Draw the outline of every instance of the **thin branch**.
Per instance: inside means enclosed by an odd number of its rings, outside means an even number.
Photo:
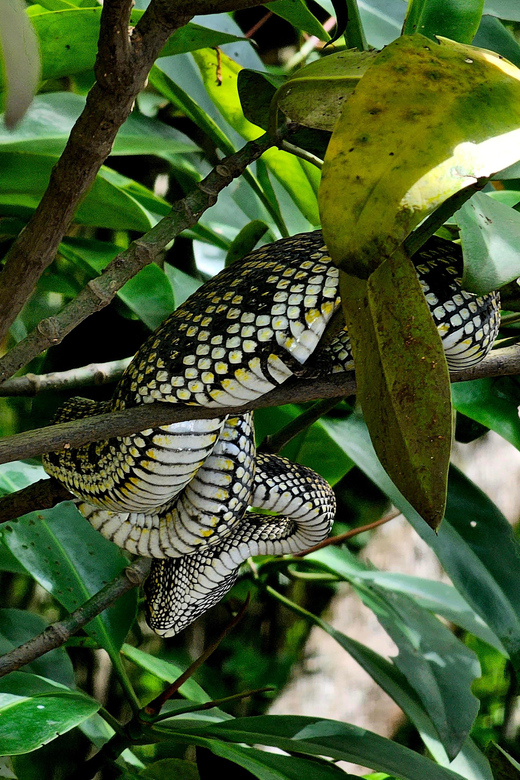
[[[208,646],[200,656],[170,685],[144,708],[146,715],[153,718],[158,715],[166,702],[176,694],[182,685],[190,679],[197,670],[212,654],[219,646],[224,639],[229,633],[242,619],[248,607],[250,600],[250,594],[248,594],[240,609],[223,630],[216,640]]]
[[[240,406],[216,408],[170,404],[161,402],[140,405],[129,409],[50,426],[0,439],[0,464],[36,456],[46,452],[72,447],[78,447],[90,442],[117,436],[127,436],[146,429],[193,419],[203,419],[213,415],[241,414],[245,411],[291,403],[301,403],[314,400],[354,395],[356,391],[355,381],[352,373],[337,373],[322,379],[293,379],[255,400]],[[467,381],[479,378],[520,374],[520,347],[512,347],[506,350],[492,351],[485,360],[475,366],[451,375],[451,382]]]
[[[69,638],[123,595],[134,588],[141,585],[149,574],[152,559],[146,558],[139,558],[125,569],[115,578],[83,605],[73,612],[65,619],[49,626],[43,632],[17,648],[0,657],[0,677],[4,676],[35,660],[47,652],[64,644]]]
[[[376,528],[387,523],[402,514],[400,510],[393,509],[378,520],[360,527],[358,527],[338,535],[330,537],[315,545],[303,551],[293,555],[294,558],[300,558],[323,548],[330,546],[336,546],[342,544],[347,540],[360,534]]]
[[[0,386],[0,397],[28,396],[33,397],[44,391],[66,390],[88,386],[99,386],[117,381],[131,361],[131,356],[117,360],[101,363],[92,363],[88,365],[64,371],[37,375],[30,373],[7,380]]]
[[[304,430],[316,422],[322,416],[332,410],[342,400],[343,396],[324,399],[317,402],[311,407],[274,434],[266,436],[259,447],[257,451],[270,454],[277,454],[291,441]]]
[[[87,317],[109,304],[119,289],[140,270],[155,259],[176,236],[184,230],[195,225],[206,210],[216,202],[218,194],[269,148],[282,140],[285,128],[276,136],[265,135],[254,141],[249,142],[240,150],[224,159],[184,198],[176,202],[169,213],[158,224],[110,262],[101,275],[90,281],[74,300],[67,305],[57,316],[42,320],[34,331],[16,345],[0,362],[0,384],[48,347],[60,343],[66,335]]]
[[[42,273],[54,259],[59,244],[73,218],[77,206],[92,184],[101,166],[110,153],[117,132],[132,110],[136,97],[143,88],[150,69],[171,34],[189,21],[193,14],[189,9],[159,0],[153,0],[133,32],[129,34],[130,13],[133,4],[132,0],[106,0],[102,8],[98,54],[95,66],[96,82],[88,94],[85,107],[73,128],[63,153],[52,171],[48,186],[32,217],[11,248],[0,276],[0,310],[3,316],[0,326],[0,341],[29,297]]]

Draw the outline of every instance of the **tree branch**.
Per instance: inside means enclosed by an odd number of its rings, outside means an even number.
[[[65,336],[87,317],[109,304],[120,288],[140,270],[155,259],[178,234],[196,224],[204,212],[215,203],[218,195],[228,184],[243,173],[247,166],[259,158],[267,149],[276,144],[283,138],[286,129],[282,129],[277,136],[271,136],[267,133],[257,140],[249,142],[240,150],[224,159],[184,198],[176,202],[169,213],[151,230],[130,245],[128,249],[116,256],[98,277],[90,281],[74,300],[64,307],[58,315],[42,320],[35,329],[0,360],[0,384],[48,347],[60,343]],[[0,273],[0,291],[2,277]]]
[[[148,575],[151,564],[151,558],[139,558],[126,568],[115,578],[83,605],[73,612],[65,619],[49,626],[43,632],[17,648],[0,657],[0,677],[4,676],[35,660],[45,653],[62,645],[74,634],[123,595],[135,587],[142,585]]]
[[[74,498],[64,486],[53,478],[40,480],[20,490],[0,498],[0,523],[11,521],[37,509],[42,510],[51,508],[60,502]]]
[[[290,403],[299,403],[326,398],[336,398],[355,394],[356,388],[354,376],[351,372],[334,374],[320,379],[293,379],[255,400],[241,406],[217,407],[188,406],[159,402],[144,404],[120,411],[90,417],[46,427],[0,439],[0,464],[70,447],[78,447],[90,442],[117,436],[127,436],[145,429],[193,419],[203,419],[213,415],[221,416]],[[520,373],[520,347],[512,347],[506,350],[494,350],[485,360],[473,367],[451,375],[451,382],[467,381],[478,378],[512,375]]]
[[[28,396],[32,397],[44,391],[72,389],[88,386],[98,386],[117,381],[133,358],[129,357],[103,363],[92,363],[88,365],[64,371],[38,375],[30,373],[7,380],[0,386],[0,397],[13,397]]]

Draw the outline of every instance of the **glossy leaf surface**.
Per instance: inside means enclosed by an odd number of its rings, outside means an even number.
[[[464,259],[464,270],[462,285],[465,290],[482,295],[497,289],[520,276],[520,214],[515,210],[483,193],[477,193],[453,216],[459,227]]]
[[[442,767],[404,747],[381,737],[365,729],[332,720],[299,716],[259,716],[232,720],[221,724],[208,726],[199,732],[201,736],[216,737],[232,742],[267,745],[286,751],[312,756],[316,755],[327,756],[336,760],[347,760],[397,775],[403,780],[451,780],[461,780],[459,775]],[[175,730],[198,731],[196,722],[178,720],[175,724]]]
[[[73,728],[96,712],[100,708],[100,704],[78,691],[72,691],[65,687],[41,677],[20,672],[13,672],[0,681],[0,755],[17,755],[33,751]]]
[[[313,62],[297,71],[279,89],[275,98],[280,110],[286,115],[288,119],[303,125],[323,130],[332,131],[343,110],[345,104],[363,76],[378,56],[378,52],[361,52],[350,50],[333,54]]]
[[[89,525],[71,502],[64,502],[51,509],[29,514],[18,520],[2,526],[1,533],[3,541],[27,571],[69,611],[75,610],[118,574],[128,563],[122,552],[114,545],[106,540]],[[126,594],[100,615],[85,626],[85,630],[106,650],[112,658],[116,657],[134,618],[136,606],[136,591]]]
[[[520,545],[513,536],[510,525],[490,499],[459,471],[451,468],[447,508],[444,520],[437,535],[427,528],[417,513],[397,489],[381,466],[373,449],[365,423],[358,415],[352,415],[346,421],[328,421],[324,424],[329,433],[345,450],[354,461],[380,488],[403,513],[417,532],[435,552],[443,567],[458,591],[501,641],[516,668],[520,668],[520,593],[518,586],[520,575]]]
[[[403,30],[403,34],[419,33],[435,41],[435,36],[442,36],[463,43],[471,44],[478,29],[484,5],[484,0],[426,0],[412,0],[409,4],[406,18]]]

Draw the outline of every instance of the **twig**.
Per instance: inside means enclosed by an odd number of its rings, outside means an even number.
[[[178,678],[144,708],[145,715],[155,718],[160,712],[166,701],[174,696],[185,682],[192,677],[195,672],[212,654],[219,646],[223,640],[228,634],[242,619],[246,611],[250,601],[250,595],[248,594],[238,613],[231,620],[218,637]]]
[[[148,575],[152,560],[148,558],[140,558],[127,567],[115,578],[83,605],[73,612],[65,619],[49,626],[43,632],[17,648],[0,657],[0,677],[18,669],[40,657],[47,652],[61,646],[74,634],[128,591],[142,584]]]
[[[303,557],[311,553],[329,546],[336,546],[351,538],[360,534],[378,527],[398,517],[402,512],[396,509],[391,511],[378,520],[335,536],[330,537],[315,545],[303,551],[293,555],[294,558],[298,558]]]
[[[12,376],[15,372],[48,347],[60,343],[65,336],[87,317],[109,304],[119,289],[140,270],[155,259],[162,250],[182,231],[195,225],[206,210],[215,203],[219,192],[243,173],[247,166],[256,160],[268,149],[282,140],[286,129],[282,129],[277,136],[264,135],[255,141],[248,142],[242,149],[224,159],[184,198],[176,202],[169,213],[153,228],[110,262],[101,275],[90,281],[74,300],[67,305],[57,316],[42,320],[34,331],[16,345],[0,362],[0,383]]]
[[[43,391],[71,389],[94,385],[98,386],[117,381],[130,362],[132,358],[128,357],[123,359],[100,363],[92,363],[88,365],[64,371],[37,375],[30,373],[7,380],[0,386],[0,397],[27,396],[35,396]]]
[[[343,396],[320,400],[312,406],[312,407],[301,414],[276,433],[265,437],[258,449],[258,451],[270,454],[277,454],[291,441],[300,433],[319,419],[325,414],[333,409],[342,400]]]
[[[283,141],[281,145],[282,149],[308,162],[321,170],[323,167],[323,160],[317,156],[306,150],[287,141]]]

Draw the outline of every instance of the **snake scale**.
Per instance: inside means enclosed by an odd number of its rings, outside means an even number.
[[[227,418],[219,414],[219,407],[245,405],[294,376],[316,376],[354,369],[347,332],[344,328],[320,345],[323,334],[339,305],[339,273],[328,254],[320,231],[280,240],[256,250],[206,283],[161,324],[140,348],[118,384],[111,401],[101,403],[74,397],[57,412],[60,422],[157,401],[203,405],[208,408],[208,419],[177,423],[44,456],[45,468],[77,497],[79,510],[104,536],[130,552],[154,558],[146,588],[148,624],[162,636],[174,636],[223,597],[235,583],[241,563],[252,555],[296,553],[327,537],[336,512],[332,488],[315,472],[276,456],[256,453],[251,412]],[[458,245],[433,236],[414,257],[417,274],[441,338],[451,371],[479,362],[491,348],[499,327],[499,301],[497,292],[479,297],[461,290],[462,255]]]

